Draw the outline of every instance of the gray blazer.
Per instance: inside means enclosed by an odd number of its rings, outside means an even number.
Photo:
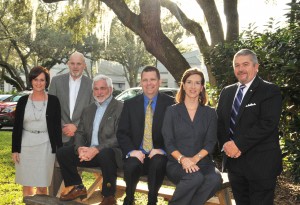
[[[47,93],[57,96],[60,102],[61,108],[61,122],[62,126],[65,124],[72,123],[78,125],[79,123],[80,117],[83,110],[87,105],[91,104],[94,100],[92,92],[92,80],[85,76],[82,76],[80,87],[76,101],[73,114],[71,120],[70,118],[69,95],[69,80],[70,74],[68,73],[64,74],[53,77],[49,88],[49,92]],[[65,143],[69,141],[71,137],[68,137],[62,134],[62,139],[63,143]]]
[[[100,151],[104,148],[113,148],[115,154],[116,160],[118,167],[122,168],[122,154],[117,141],[116,134],[120,116],[123,108],[123,103],[120,102],[113,98],[112,99],[104,113],[103,117],[100,124],[98,135],[99,144],[97,147]],[[84,109],[84,110],[81,116],[80,122],[77,130],[75,134],[75,151],[81,146],[85,146],[90,147],[91,143],[93,128],[93,123],[95,116],[97,107],[94,102]]]
[[[201,149],[205,149],[209,154],[199,162],[202,165],[213,165],[212,159],[211,155],[215,147],[217,140],[217,117],[216,112],[213,108],[206,106],[201,106],[199,105],[197,110],[193,122],[190,118],[187,110],[183,102],[169,107],[168,108],[165,115],[162,131],[165,143],[167,153],[168,153],[169,163],[173,163],[179,165],[177,161],[171,156],[171,153],[176,150],[180,151],[184,156],[191,157],[198,153]]]

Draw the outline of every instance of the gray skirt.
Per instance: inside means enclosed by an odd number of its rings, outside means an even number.
[[[41,144],[30,146],[21,146],[21,153],[19,153],[20,158],[20,162],[15,164],[16,173],[16,177],[15,182],[24,186],[41,187],[46,187],[50,186],[52,178],[54,166],[55,158],[55,153],[50,153],[52,152],[50,141],[48,141]]]

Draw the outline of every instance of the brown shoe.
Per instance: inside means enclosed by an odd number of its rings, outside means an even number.
[[[75,199],[80,198],[81,200],[87,197],[87,191],[85,187],[81,188],[77,187],[79,186],[74,186],[72,190],[68,193],[60,196],[60,200],[63,201],[70,201]]]
[[[117,205],[116,200],[114,196],[107,196],[109,197],[104,197],[102,201],[99,205],[116,205],[116,203]]]
[[[74,185],[70,186],[68,186],[63,188],[60,194],[60,196],[63,195],[67,195],[74,187]]]

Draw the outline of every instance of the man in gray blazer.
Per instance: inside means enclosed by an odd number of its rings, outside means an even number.
[[[82,180],[77,170],[77,166],[86,167],[101,167],[103,176],[102,195],[104,196],[101,205],[112,205],[116,204],[115,195],[116,188],[117,168],[122,166],[122,155],[117,142],[116,133],[120,115],[124,104],[113,98],[112,93],[113,89],[112,84],[112,80],[108,77],[103,75],[99,75],[94,78],[93,87],[93,93],[95,100],[95,102],[86,107],[82,113],[79,125],[74,138],[74,146],[65,146],[57,151],[57,159],[60,165],[66,188],[59,200],[66,201],[73,200],[77,198],[85,198],[87,194],[86,189],[82,183]]]
[[[81,114],[84,108],[88,105],[93,102],[92,87],[92,80],[82,74],[86,66],[85,60],[83,54],[78,52],[74,52],[70,57],[67,64],[69,68],[69,73],[60,75],[53,77],[49,89],[49,94],[57,96],[60,102],[61,108],[62,137],[63,144],[66,145],[73,144],[73,137],[79,123]]]
[[[53,77],[50,85],[48,93],[57,96],[60,102],[61,110],[62,141],[64,146],[72,145],[74,141],[73,137],[79,123],[81,114],[84,108],[88,105],[93,102],[92,87],[92,80],[82,74],[86,66],[85,60],[83,54],[78,52],[74,52],[70,57],[67,64],[69,68],[69,73],[64,74]],[[62,178],[59,167],[55,167],[53,175],[53,180],[49,190],[50,195],[55,196],[57,192],[62,181]]]

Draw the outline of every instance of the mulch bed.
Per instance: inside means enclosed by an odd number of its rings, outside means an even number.
[[[292,179],[288,177],[283,173],[278,179],[277,188],[276,186],[275,195],[275,205],[300,205],[300,184],[296,184],[296,183],[292,181]]]

